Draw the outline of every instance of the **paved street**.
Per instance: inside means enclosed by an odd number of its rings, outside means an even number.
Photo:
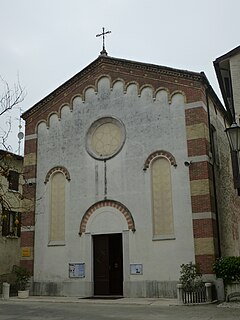
[[[213,320],[217,319],[238,320],[240,319],[240,308],[227,308],[217,307],[217,305],[189,306],[172,306],[141,304],[121,304],[112,302],[98,303],[91,303],[87,302],[81,303],[62,302],[30,301],[0,301],[0,320],[38,320],[42,319],[51,320],[61,320],[65,319],[70,320],[106,320],[110,319],[123,320],[181,320],[192,319]]]

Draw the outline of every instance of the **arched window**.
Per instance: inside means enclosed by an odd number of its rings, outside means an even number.
[[[153,233],[154,239],[169,239],[174,238],[174,227],[173,214],[172,195],[171,172],[171,164],[168,158],[161,156],[157,157],[151,161],[151,174],[152,196],[152,202],[153,224]]]
[[[49,238],[50,244],[62,244],[65,240],[65,188],[66,178],[64,174],[59,171],[55,171],[50,178],[50,219]]]

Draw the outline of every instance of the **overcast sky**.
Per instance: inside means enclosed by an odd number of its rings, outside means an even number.
[[[11,86],[19,78],[22,86],[26,88],[27,96],[21,104],[21,110],[25,111],[97,58],[102,48],[102,40],[95,35],[101,32],[103,26],[112,33],[106,36],[106,49],[109,56],[160,65],[197,72],[204,71],[217,94],[221,98],[212,62],[218,57],[239,45],[240,23],[239,15],[240,11],[240,0],[234,0],[97,0],[0,0],[0,28],[1,32],[0,49],[0,74]],[[18,142],[17,138],[19,109],[8,114],[12,119],[14,127],[9,141],[13,152],[18,152]],[[0,127],[5,128],[6,117],[1,117]]]

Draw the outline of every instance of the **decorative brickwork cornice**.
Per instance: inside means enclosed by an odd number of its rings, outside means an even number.
[[[109,76],[104,69],[108,67],[113,68],[114,71],[118,68],[129,70],[133,70],[137,71],[139,70],[143,72],[152,73],[160,75],[178,78],[200,82],[204,82],[206,77],[200,73],[183,70],[176,69],[168,67],[150,64],[145,63],[110,57],[99,56],[99,57],[78,73],[59,87],[28,110],[21,117],[26,120],[30,116],[45,105],[54,99],[54,98],[68,90],[71,87],[78,86],[81,81],[86,82],[88,78],[96,73],[96,70],[100,68],[103,69],[103,73]]]
[[[135,224],[132,216],[129,210],[121,203],[117,201],[111,200],[103,200],[94,204],[89,208],[88,209],[83,216],[80,225],[80,229],[79,233],[80,237],[86,230],[86,227],[89,219],[94,212],[98,209],[99,209],[103,207],[111,207],[116,209],[124,216],[126,220],[128,225],[128,229],[133,231],[134,232],[136,231],[135,226]]]
[[[125,67],[140,70],[142,70],[146,72],[150,72],[159,73],[163,75],[165,75],[183,78],[187,79],[191,79],[196,81],[200,81],[204,78],[203,74],[200,73],[183,70],[173,68],[169,67],[151,64],[140,62],[129,60],[110,57],[105,57],[107,58],[102,58],[108,60],[107,63],[116,66]]]

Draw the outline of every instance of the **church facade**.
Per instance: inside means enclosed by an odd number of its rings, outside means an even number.
[[[24,168],[26,181],[25,192],[35,202],[35,208],[28,214],[22,234],[21,245],[24,252],[28,251],[30,255],[21,257],[21,264],[33,272],[33,293],[71,296],[116,295],[131,297],[176,297],[176,285],[179,279],[180,265],[191,261],[199,264],[206,279],[215,281],[211,265],[219,255],[222,246],[221,233],[225,231],[221,224],[221,217],[230,209],[222,199],[226,193],[225,182],[232,201],[236,201],[231,176],[231,164],[229,159],[228,144],[224,131],[225,122],[229,120],[227,114],[204,74],[114,58],[102,54],[88,66],[23,114],[26,126]]]

